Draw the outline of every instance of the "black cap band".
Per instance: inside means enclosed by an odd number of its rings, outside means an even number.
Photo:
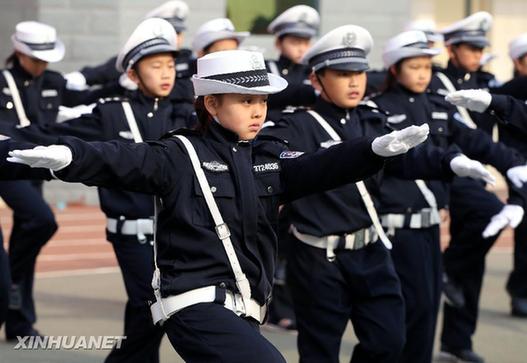
[[[215,75],[208,76],[202,78],[207,79],[217,80],[223,82],[251,88],[254,87],[269,86],[270,84],[267,71],[266,69],[258,69],[249,71],[237,72]]]

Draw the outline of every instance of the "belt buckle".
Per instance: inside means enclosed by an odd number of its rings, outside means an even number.
[[[233,298],[235,312],[237,316],[238,315],[244,317],[246,316],[246,310],[245,305],[243,301],[242,296],[239,294],[233,293],[234,300]]]
[[[354,233],[355,237],[354,248],[352,249],[359,249],[365,246],[365,228]]]
[[[217,234],[220,240],[224,240],[230,237],[231,235],[229,228],[226,223],[223,223],[216,226],[215,227],[216,234]]]
[[[423,209],[421,212],[421,225],[423,228],[427,228],[431,226],[431,209]]]

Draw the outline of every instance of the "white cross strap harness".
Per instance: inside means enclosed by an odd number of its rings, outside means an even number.
[[[355,184],[361,196],[363,202],[367,210],[369,216],[380,240],[382,241],[386,248],[391,249],[392,247],[392,243],[386,235],[382,227],[376,210],[372,199],[363,181],[355,182]],[[321,115],[311,109],[308,113],[324,128],[324,129],[333,140],[338,142],[343,141],[338,134]]]
[[[226,291],[226,298],[223,304],[227,308],[244,317],[251,317],[262,323],[265,317],[266,307],[258,304],[251,296],[251,288],[248,279],[242,270],[233,245],[229,228],[224,221],[216,203],[194,147],[188,139],[181,135],[175,136],[182,142],[189,156],[197,179],[214,222],[216,234],[222,243],[235,278],[239,294]],[[154,242],[155,271],[153,284],[155,291],[156,301],[151,307],[154,323],[168,319],[171,315],[186,307],[199,303],[216,301],[216,286],[209,286],[189,291],[178,295],[162,298],[159,289],[159,282],[160,272],[157,266],[157,248]]]
[[[469,127],[473,129],[476,129],[477,127],[476,123],[473,121],[467,109],[463,107],[459,106],[456,106],[457,109],[459,113],[465,122],[465,124]],[[440,72],[435,72],[436,75],[445,87],[449,93],[451,93],[457,91],[457,90],[450,80],[444,73]]]
[[[22,128],[30,125],[30,122],[26,115],[24,107],[21,99],[20,94],[15,81],[9,70],[3,70],[2,72],[6,81],[11,94],[17,115],[19,120],[19,124]]]

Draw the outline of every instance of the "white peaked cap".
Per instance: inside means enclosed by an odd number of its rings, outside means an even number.
[[[128,39],[118,55],[116,62],[116,69],[121,72],[126,72],[142,58],[148,55],[170,52],[176,54],[178,50],[177,43],[177,37],[174,27],[167,21],[160,18],[149,18],[140,23]]]
[[[225,39],[233,39],[237,40],[238,44],[242,43],[250,34],[249,32],[236,32],[233,24],[230,19],[224,18],[218,18],[209,21],[200,26],[196,33],[192,42],[192,48],[196,53],[203,50],[208,46],[217,41]]]
[[[403,59],[424,56],[428,56],[432,57],[440,53],[440,49],[432,49],[428,47],[428,40],[424,32],[415,30],[406,31],[395,36],[388,40],[383,50],[382,58],[383,58],[384,67],[388,68]]]

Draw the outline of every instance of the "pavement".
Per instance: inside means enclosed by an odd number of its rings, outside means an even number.
[[[126,298],[123,284],[111,246],[104,238],[104,216],[96,206],[70,205],[63,209],[57,209],[56,214],[60,227],[59,231],[44,248],[38,260],[35,287],[38,321],[36,326],[43,334],[51,336],[118,336],[122,334],[124,306]],[[509,314],[509,299],[504,289],[505,282],[512,265],[512,231],[505,231],[487,258],[487,266],[481,302],[481,310],[478,329],[474,338],[474,349],[485,357],[487,362],[506,363],[527,363],[527,319],[512,318]],[[0,363],[52,363],[103,362],[108,350],[14,350],[14,343],[4,342],[4,332],[0,329]],[[265,327],[261,331],[279,349],[289,362],[297,362],[296,336],[291,333],[272,331]],[[350,325],[342,341],[341,362],[348,361],[354,346],[357,342]],[[161,349],[161,363],[183,362],[165,337]],[[0,207],[0,221],[7,241],[11,222],[10,211]],[[441,234],[445,245],[448,237],[446,225]]]

